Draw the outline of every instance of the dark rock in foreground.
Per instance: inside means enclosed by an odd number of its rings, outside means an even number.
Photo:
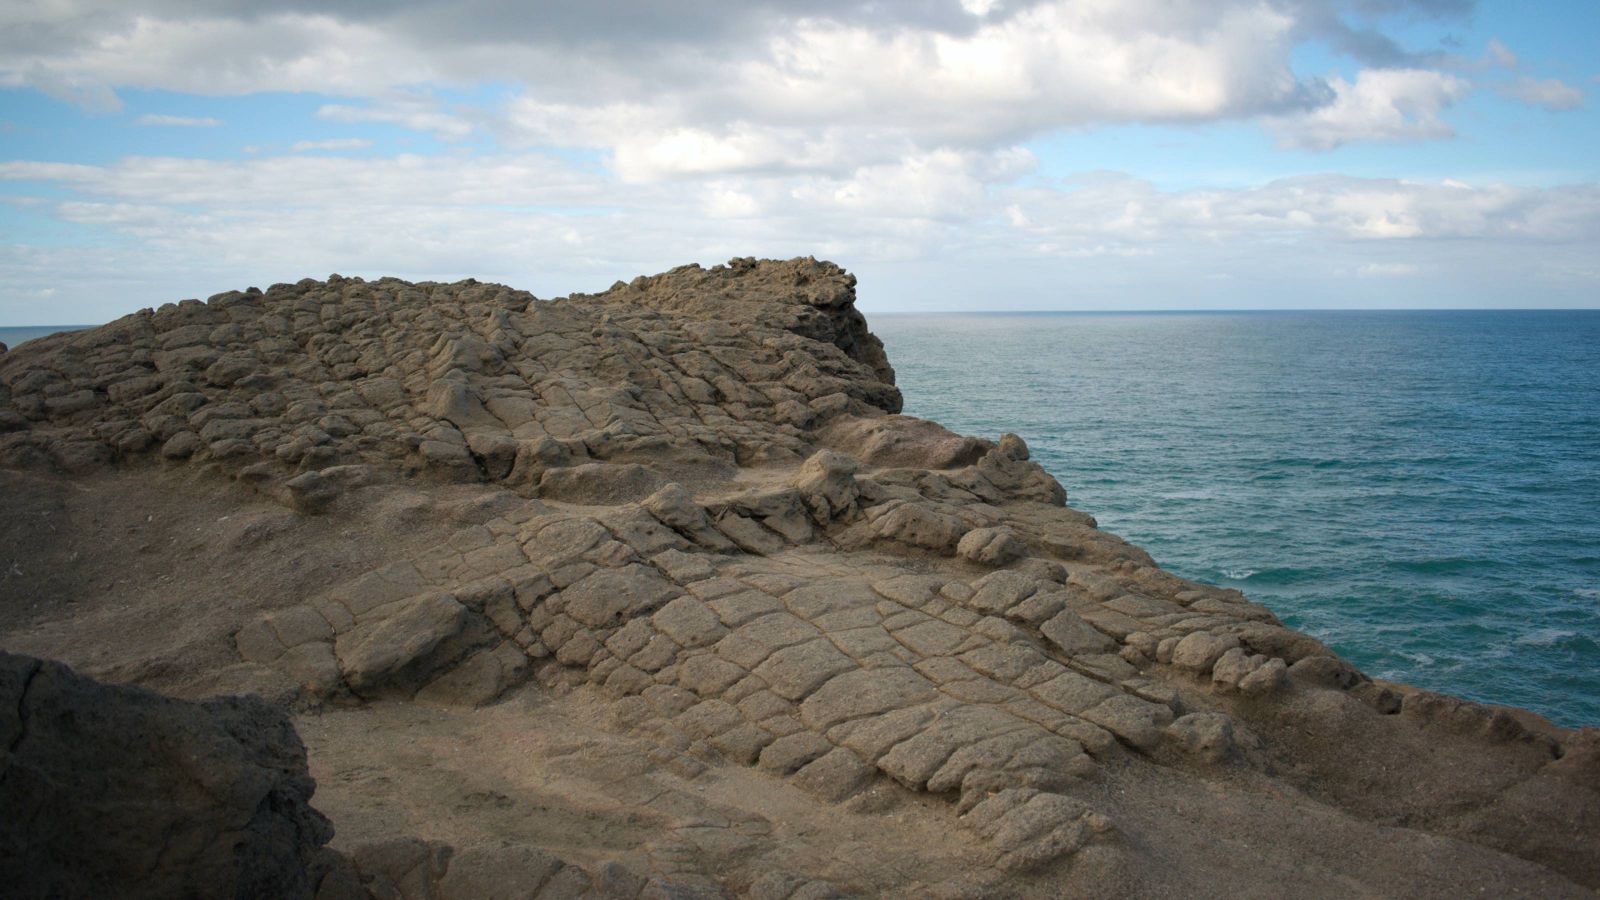
[[[0,893],[13,897],[295,897],[311,895],[313,861],[334,830],[309,803],[315,786],[307,771],[305,749],[284,713],[253,697],[224,697],[193,704],[136,688],[104,685],[78,675],[61,664],[0,652],[0,861]]]

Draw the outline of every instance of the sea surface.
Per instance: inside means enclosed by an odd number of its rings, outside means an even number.
[[[1015,430],[1068,492],[1070,505],[1094,515],[1103,527],[1146,549],[1167,569],[1193,580],[1238,589],[1294,627],[1318,637],[1370,674],[1478,700],[1526,707],[1568,726],[1600,725],[1600,311],[1384,312],[873,315],[869,323],[885,343],[910,412],[961,432],[992,437]]]
[[[94,326],[80,325],[57,325],[48,326],[0,327],[0,342],[13,349],[23,342],[63,331],[83,329]]]

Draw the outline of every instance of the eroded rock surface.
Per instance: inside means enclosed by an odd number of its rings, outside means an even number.
[[[602,709],[613,757],[581,770],[584,789],[658,819],[676,843],[642,840],[618,859],[568,859],[528,838],[492,846],[439,840],[413,827],[357,846],[324,879],[327,896],[678,896],[736,891],[758,896],[1163,893],[1227,872],[1234,890],[1338,885],[1414,895],[1418,883],[1349,858],[1296,867],[1327,844],[1427,858],[1425,885],[1519,887],[1554,897],[1600,887],[1600,740],[1529,716],[1373,681],[1236,592],[1179,580],[1077,511],[1016,435],[980,441],[901,414],[888,359],[854,307],[854,279],[829,263],[736,261],[620,283],[606,294],[545,301],[499,286],[330,278],[149,310],[93,331],[57,336],[0,357],[0,462],[29,471],[79,473],[146,467],[229,478],[313,521],[382,511],[384,527],[400,527],[419,483],[482,485],[481,498],[448,535],[241,620],[229,636],[240,666],[330,716],[390,704],[469,711],[515,696],[577,693]],[[950,852],[987,876],[943,887],[855,845],[800,859],[781,843],[775,809],[704,804],[688,786],[729,765],[815,804],[869,813],[889,795],[919,821],[961,831]],[[1296,864],[1263,862],[1274,874],[1257,884],[1192,846],[1184,816],[1160,815],[1149,785],[1172,785],[1174,809],[1234,790],[1263,822],[1297,823]],[[1378,837],[1402,824],[1405,840]]]

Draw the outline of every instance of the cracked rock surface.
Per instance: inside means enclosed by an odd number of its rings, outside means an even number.
[[[828,262],[736,260],[709,270],[694,266],[551,302],[496,285],[331,278],[149,309],[93,331],[53,336],[0,356],[0,464],[16,497],[3,525],[34,556],[65,560],[56,573],[0,581],[6,645],[185,695],[252,690],[296,711],[322,808],[338,831],[300,893],[322,897],[622,896],[1316,896],[1593,895],[1600,873],[1600,734],[1369,678],[1237,592],[1180,580],[1076,510],[1015,434],[979,440],[903,414],[887,354],[854,307],[854,278]],[[160,584],[118,579],[132,558]],[[88,586],[103,587],[96,600],[64,599]]]

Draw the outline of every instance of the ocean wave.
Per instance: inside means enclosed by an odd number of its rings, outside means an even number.
[[[1448,558],[1405,560],[1391,560],[1386,566],[1391,569],[1418,575],[1435,575],[1464,574],[1494,567],[1493,561],[1474,558],[1455,557]]]
[[[1600,601],[1600,589],[1590,588],[1582,588],[1574,590],[1574,594],[1583,599],[1594,601]]]
[[[1256,570],[1250,569],[1223,569],[1222,573],[1226,578],[1234,580],[1247,580],[1256,573]]]
[[[1394,654],[1416,665],[1424,667],[1431,667],[1437,664],[1437,658],[1430,654],[1418,651],[1396,650]]]
[[[1511,643],[1519,646],[1542,647],[1555,646],[1567,639],[1577,635],[1574,631],[1556,628],[1539,628],[1516,637]]]

